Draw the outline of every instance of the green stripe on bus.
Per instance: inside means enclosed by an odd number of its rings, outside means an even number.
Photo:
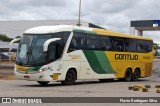
[[[93,70],[95,70],[93,71],[99,74],[105,74],[106,73],[102,68],[98,60],[96,55],[93,50],[85,50],[83,51],[92,69]]]
[[[99,74],[107,74],[114,73],[114,71],[111,65],[108,60],[108,59],[103,51],[99,51],[87,50],[83,50],[83,52],[85,55],[93,71]]]
[[[73,32],[85,33],[92,34],[96,34],[96,32],[83,30],[74,29]]]
[[[97,57],[98,61],[99,61],[101,66],[103,70],[104,71],[108,74],[114,73],[114,71],[106,55],[104,51],[94,51],[94,52]]]

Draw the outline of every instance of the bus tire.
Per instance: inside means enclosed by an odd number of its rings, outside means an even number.
[[[132,76],[132,80],[134,81],[138,81],[138,79],[140,76],[140,71],[137,69],[136,68]]]
[[[74,70],[73,69],[69,69],[66,75],[66,77],[64,81],[62,81],[60,82],[64,85],[71,85],[75,84],[76,78],[76,74]]]
[[[125,73],[124,80],[128,82],[130,82],[132,78],[132,73],[131,69],[128,68]]]
[[[48,81],[37,81],[39,84],[44,86],[48,84],[50,82]]]

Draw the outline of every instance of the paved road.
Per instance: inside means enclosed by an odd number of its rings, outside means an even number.
[[[160,95],[160,94],[159,94],[155,92],[157,90],[153,87],[157,84],[159,84],[159,82],[152,81],[148,81],[148,79],[145,79],[138,82],[121,82],[117,81],[111,82],[101,83],[98,81],[97,81],[77,82],[76,85],[68,86],[64,86],[59,83],[51,83],[47,86],[41,86],[39,85],[35,82],[28,81],[6,80],[0,80],[0,96],[21,96],[28,97],[32,96],[39,97],[129,97],[146,96],[150,96],[154,97],[157,96],[159,97]],[[146,93],[145,93],[138,91],[139,92],[134,91],[130,91],[128,90],[128,86],[134,86],[138,84],[140,83],[144,85],[149,83],[152,87],[150,92]]]
[[[34,81],[30,81],[12,80],[0,80],[0,97],[160,97],[160,93],[156,93],[156,90],[155,85],[160,84],[160,71],[159,64],[160,66],[160,61],[155,61],[154,63],[153,72],[153,76],[149,78],[141,79],[137,82],[121,82],[117,80],[116,80],[112,82],[100,83],[100,82],[96,80],[92,81],[87,81],[83,82],[81,81],[76,83],[76,85],[70,86],[64,86],[57,82],[50,83],[48,86],[42,86],[38,85],[38,83]],[[135,86],[138,84],[142,84],[143,86],[147,84],[151,85],[151,89],[149,89],[149,92],[134,91],[132,91],[128,90],[128,86]],[[97,104],[85,104],[87,105],[96,106]],[[45,105],[51,106],[54,104],[46,104]],[[74,105],[75,104],[66,104],[65,105],[69,105],[67,106]],[[98,104],[99,105],[106,106],[106,104]],[[61,106],[64,104],[62,104],[55,104]],[[110,105],[118,105],[116,104],[107,104]],[[135,104],[140,106],[143,104]],[[143,105],[147,106],[150,104],[145,104]],[[154,106],[156,105],[160,105],[158,104],[154,104]],[[125,105],[123,104],[118,104],[121,105]],[[80,105],[82,104],[77,104]],[[124,104],[127,105],[129,104]]]
[[[160,97],[160,93],[156,93],[156,88],[154,88],[155,85],[160,83],[156,81],[151,81],[148,79],[144,79],[137,82],[121,82],[117,81],[111,82],[101,83],[98,81],[91,81],[81,82],[77,82],[76,85],[70,86],[64,86],[59,83],[51,83],[50,85],[46,86],[41,86],[34,82],[11,80],[0,80],[0,97],[44,97]],[[151,85],[152,88],[146,93],[147,92],[136,91],[132,91],[128,90],[128,86],[134,86],[141,83],[144,87],[145,84],[147,84]],[[96,104],[89,104],[93,106],[94,105],[96,106]],[[100,105],[106,106],[106,104],[102,104]],[[72,105],[74,104],[68,104],[68,106]],[[46,104],[49,105],[51,104]],[[124,104],[127,105],[129,104]]]

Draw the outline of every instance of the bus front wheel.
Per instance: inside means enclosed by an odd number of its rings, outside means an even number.
[[[125,73],[124,79],[125,81],[130,82],[132,78],[132,73],[131,69],[127,69]]]
[[[76,74],[74,70],[70,69],[70,71],[69,69],[66,75],[66,77],[64,81],[62,81],[60,82],[64,85],[71,85],[75,84],[76,76]]]
[[[37,81],[39,84],[44,86],[48,84],[50,82],[46,81]]]

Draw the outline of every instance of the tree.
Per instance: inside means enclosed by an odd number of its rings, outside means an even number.
[[[153,46],[154,50],[158,49],[159,45],[158,43],[153,43]]]
[[[21,36],[17,36],[14,38],[21,38]]]
[[[0,40],[1,40],[5,42],[11,42],[9,41],[13,40],[13,38],[9,38],[5,35],[7,34],[4,34],[0,35]]]

